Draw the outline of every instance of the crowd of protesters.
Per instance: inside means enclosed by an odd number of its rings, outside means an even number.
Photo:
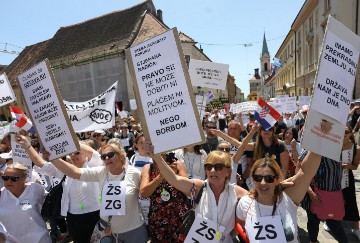
[[[28,168],[13,160],[9,133],[4,135],[0,147],[0,167],[2,179],[0,183],[0,242],[104,242],[181,242],[187,237],[180,233],[184,215],[193,205],[194,200],[200,193],[200,198],[195,210],[205,219],[213,221],[219,226],[213,236],[220,242],[232,242],[236,239],[241,240],[233,226],[239,225],[245,229],[249,238],[253,239],[254,232],[250,229],[256,224],[254,219],[263,220],[273,216],[275,231],[288,242],[299,242],[297,228],[297,207],[305,208],[308,218],[308,232],[310,242],[317,242],[320,220],[310,209],[310,203],[318,205],[331,202],[322,201],[314,190],[314,184],[320,189],[330,191],[342,190],[345,203],[345,219],[352,222],[352,231],[360,241],[359,214],[356,201],[354,176],[351,170],[356,170],[360,161],[359,143],[360,113],[360,104],[352,104],[349,114],[349,124],[344,129],[344,143],[340,161],[336,161],[302,149],[300,143],[309,106],[302,106],[298,112],[284,113],[276,124],[269,129],[265,129],[255,121],[254,114],[250,112],[245,123],[242,118],[244,114],[234,114],[216,110],[205,113],[202,122],[205,139],[205,144],[189,146],[169,153],[154,155],[152,142],[145,140],[140,122],[130,115],[122,119],[117,116],[114,127],[108,129],[77,133],[81,150],[64,157],[49,162],[49,153],[41,146],[36,134],[16,134],[15,139],[26,151],[33,163],[32,176],[28,177]],[[61,207],[61,218],[43,218],[40,213],[41,207],[48,190],[64,180]],[[326,220],[325,226],[339,243],[348,241],[340,220]],[[120,199],[125,203],[119,208],[113,207],[120,213],[104,214],[104,202]],[[111,196],[104,192],[118,186],[125,190]]]

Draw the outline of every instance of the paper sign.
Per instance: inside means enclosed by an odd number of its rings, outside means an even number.
[[[155,154],[204,142],[204,137],[193,94],[191,83],[189,79],[185,62],[176,28],[166,32],[133,47],[127,50],[127,58],[134,85],[135,95],[142,121],[144,125],[145,136],[153,142]],[[191,136],[184,136],[184,134],[191,134]]]
[[[80,150],[78,141],[66,112],[62,99],[49,64],[46,59],[18,76],[17,81],[24,98],[32,120],[39,136],[42,144],[47,151],[51,154],[49,159],[51,160],[65,156],[73,152]]]
[[[303,109],[301,108],[305,105],[310,105],[311,96],[299,96],[299,105],[298,109]]]
[[[313,97],[311,103],[311,109],[313,109],[340,122],[341,124],[345,125],[347,121],[349,111],[349,107],[352,99],[353,91],[359,56],[360,42],[360,38],[352,32],[345,26],[330,16],[324,38],[322,51],[320,57],[319,64],[315,80]]]
[[[205,95],[206,99],[206,103],[210,103],[211,101],[215,99],[215,95],[211,92],[213,91],[208,91]]]
[[[225,90],[226,88],[227,78],[228,74],[229,66],[228,64],[223,64],[206,61],[191,59],[189,66],[189,72],[191,80],[193,86],[197,87],[197,86],[209,88]]]
[[[205,100],[204,96],[196,95],[196,101],[197,107],[199,114],[201,122],[202,121],[205,114],[206,104],[206,98]]]
[[[342,149],[343,140],[344,136],[345,126],[339,122],[314,110],[310,109],[308,112],[304,129],[301,139],[301,148],[314,152],[318,154],[335,160],[340,162],[340,156]]]
[[[136,101],[135,99],[131,99],[130,102],[130,106],[131,110],[137,110],[137,106]]]
[[[282,110],[283,108],[283,113],[291,113],[297,111],[296,98],[296,96],[292,96],[294,97],[287,97],[286,100],[285,105],[284,103]]]
[[[116,82],[105,91],[94,98],[90,100],[83,102],[72,102],[64,101],[64,104],[75,132],[81,132],[92,131],[100,129],[106,129],[110,128],[115,125],[115,100],[117,88],[117,82]]]
[[[8,79],[5,73],[1,74],[0,75],[0,106],[6,105],[16,100],[16,96],[15,95]]]
[[[28,155],[26,151],[20,144],[16,143],[14,134],[10,134],[11,139],[12,157],[12,158],[14,162],[18,162],[24,165],[28,168],[28,178],[31,179],[32,175],[32,162]],[[27,137],[28,141],[30,141],[30,139],[31,138]]]

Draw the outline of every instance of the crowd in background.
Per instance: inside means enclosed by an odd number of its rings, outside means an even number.
[[[223,211],[224,219],[234,217],[235,209],[232,199],[236,204],[242,195],[257,189],[257,183],[263,183],[263,178],[258,179],[253,165],[264,157],[269,158],[279,167],[277,178],[291,178],[302,168],[302,164],[308,151],[303,150],[300,145],[301,138],[309,106],[302,106],[298,112],[284,113],[276,124],[267,131],[256,123],[253,113],[249,113],[249,122],[243,123],[242,114],[225,113],[216,109],[205,113],[202,121],[205,143],[186,147],[158,157],[150,156],[140,122],[129,114],[124,118],[116,117],[115,126],[108,129],[91,131],[77,134],[81,147],[80,151],[52,162],[49,161],[49,153],[42,148],[36,134],[30,136],[30,142],[22,135],[16,135],[17,142],[25,148],[33,162],[32,178],[27,177],[27,168],[12,160],[10,134],[6,134],[2,139],[0,146],[0,169],[2,174],[0,202],[0,241],[6,238],[10,242],[65,242],[71,239],[75,242],[96,242],[105,234],[98,231],[98,222],[103,222],[105,227],[111,223],[111,232],[104,235],[121,242],[141,242],[149,239],[153,242],[177,242],[181,235],[179,231],[185,213],[192,206],[189,199],[194,195],[185,185],[192,186],[190,181],[211,183],[208,177],[214,172],[222,171],[223,166],[209,162],[216,158],[221,161],[223,153],[231,159],[224,166],[230,168],[230,174],[225,176],[227,182],[242,188],[235,187],[227,190],[234,190],[229,199],[229,207],[233,207],[233,213]],[[320,189],[332,191],[342,190],[345,202],[345,219],[354,222],[352,231],[360,241],[359,218],[355,194],[355,183],[352,171],[357,169],[360,159],[358,151],[360,120],[360,104],[353,103],[349,112],[349,122],[344,131],[344,141],[341,161],[335,161],[322,156],[313,180]],[[100,217],[102,189],[111,179],[126,183],[126,216]],[[63,179],[62,217],[42,219],[39,210],[47,192]],[[312,184],[307,188],[304,200],[300,200],[289,192],[290,200],[299,201],[307,213],[310,242],[316,242],[320,220],[310,210],[310,202],[317,204],[330,202],[320,202]],[[347,238],[339,220],[326,220],[325,226],[339,242],[347,242]],[[228,242],[228,236],[221,241]],[[188,178],[184,182],[179,177]],[[200,186],[194,191],[198,194]],[[178,185],[180,179],[184,184]],[[235,224],[230,220],[227,224]]]

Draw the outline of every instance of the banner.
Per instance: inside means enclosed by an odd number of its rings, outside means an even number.
[[[16,100],[16,96],[15,95],[8,79],[5,73],[1,74],[0,75],[0,106],[3,106],[8,104]]]
[[[328,23],[324,38],[322,51],[320,57],[319,64],[315,80],[313,97],[311,103],[311,108],[338,121],[344,125],[346,124],[348,116],[350,104],[352,99],[354,84],[359,57],[360,43],[360,38],[345,26],[329,15]]]
[[[83,132],[92,131],[100,129],[106,129],[110,128],[115,125],[115,100],[118,82],[117,81],[105,91],[99,95],[92,99],[84,102],[72,102],[64,101],[64,104],[75,132]]]
[[[218,89],[225,90],[226,88],[227,80],[229,69],[229,64],[223,64],[206,61],[191,59],[189,66],[189,74],[191,79],[192,85],[196,87],[198,86],[208,88]]]
[[[190,80],[188,74],[178,35],[177,29],[172,29],[126,50],[127,59],[134,86],[135,96],[144,127],[144,131],[146,138],[151,140],[155,148],[153,153],[160,153],[191,145],[203,143],[204,136],[200,121]],[[191,136],[184,136],[184,134],[191,134]]]
[[[41,142],[44,147],[51,155],[49,159],[52,160],[56,158],[60,158],[74,152],[79,151],[79,145],[78,140],[74,132],[67,113],[64,106],[62,98],[57,86],[54,75],[51,71],[50,65],[47,59],[46,59],[18,76],[17,81],[25,101],[34,125],[39,136]]]

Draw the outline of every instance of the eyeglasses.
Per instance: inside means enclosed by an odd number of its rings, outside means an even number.
[[[19,181],[20,177],[18,176],[1,176],[3,181],[8,181],[9,179],[14,182],[15,182]]]
[[[217,147],[218,152],[219,151],[228,152],[230,151],[230,148],[228,147]]]
[[[261,182],[264,179],[266,183],[273,183],[274,181],[277,177],[278,176],[270,175],[266,175],[264,176],[255,174],[253,175],[252,176],[253,180],[257,182]]]
[[[206,128],[211,129],[216,129],[216,127],[214,126],[206,126]]]
[[[102,154],[101,157],[102,160],[106,160],[106,158],[110,159],[114,157],[115,156],[115,152],[110,152],[106,154]]]
[[[216,170],[214,171],[219,171],[224,170],[222,169],[226,166],[225,165],[220,163],[212,164],[206,163],[208,164],[204,164],[204,166],[205,170],[210,171],[211,171],[213,167]]]

